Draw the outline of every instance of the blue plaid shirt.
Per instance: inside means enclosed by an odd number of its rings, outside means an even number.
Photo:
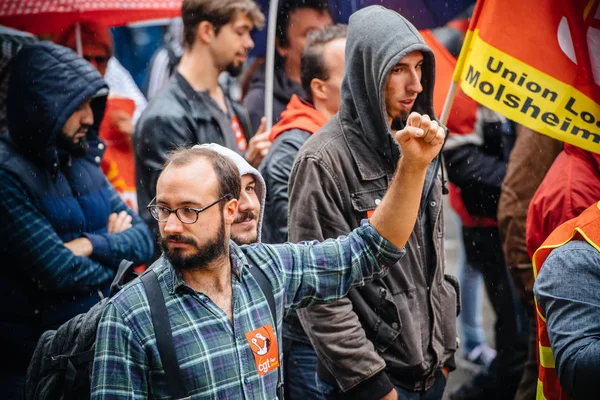
[[[210,298],[190,288],[163,257],[154,265],[165,299],[173,334],[173,339],[185,387],[192,399],[276,399],[277,369],[259,377],[253,355],[244,334],[273,322],[267,301],[258,284],[249,272],[248,268],[262,268],[271,282],[277,307],[277,337],[280,341],[283,315],[291,308],[305,307],[318,302],[332,302],[347,294],[350,289],[379,278],[405,254],[380,236],[369,223],[365,223],[346,237],[322,242],[310,242],[299,244],[237,246],[231,242],[232,290],[233,323]],[[168,399],[165,377],[158,352],[147,299],[142,283],[137,279],[108,302],[98,327],[92,378],[92,399]]]

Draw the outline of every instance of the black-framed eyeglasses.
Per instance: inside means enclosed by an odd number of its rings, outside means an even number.
[[[171,213],[175,213],[176,217],[184,224],[194,224],[198,219],[198,214],[204,211],[225,199],[231,197],[231,194],[227,194],[202,208],[182,207],[175,209],[160,205],[154,204],[156,197],[151,201],[147,208],[153,218],[160,222],[166,222],[168,219]]]

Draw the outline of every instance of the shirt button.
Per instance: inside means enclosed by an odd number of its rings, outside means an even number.
[[[379,199],[375,199],[375,201],[374,201],[376,205],[379,205],[381,203],[381,199],[377,198]]]
[[[399,326],[398,323],[394,322],[395,323],[391,323],[393,324],[391,325],[394,330],[397,330]]]
[[[106,146],[102,143],[99,143],[98,145],[98,149],[103,150],[105,147]]]
[[[436,201],[431,201],[430,205],[431,207],[435,207],[437,205]]]
[[[101,157],[99,156],[97,156],[94,158],[95,162],[99,164],[101,161]]]
[[[244,377],[244,384],[247,384],[245,385],[249,384],[249,378],[248,377]]]

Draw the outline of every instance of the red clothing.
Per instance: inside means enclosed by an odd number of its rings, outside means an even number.
[[[274,141],[279,134],[292,129],[300,129],[311,133],[314,133],[326,123],[327,119],[309,103],[301,99],[293,94],[286,108],[281,114],[281,119],[277,124],[272,127],[269,140]]]
[[[107,146],[100,166],[110,182],[115,188],[124,202],[133,210],[137,213],[138,209],[135,179],[135,167],[133,150],[131,137],[119,131],[115,125],[117,117],[117,113],[124,112],[130,117],[132,117],[135,109],[135,103],[129,99],[113,97],[107,99],[105,114],[99,132],[100,136]]]
[[[528,254],[531,258],[534,253],[542,244],[554,229],[563,223],[578,216],[591,205],[600,200],[600,155],[592,153],[566,143],[564,149],[558,156],[539,187],[529,205],[526,226],[526,240]]]

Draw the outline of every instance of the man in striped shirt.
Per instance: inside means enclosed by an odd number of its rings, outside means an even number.
[[[443,142],[444,130],[416,115],[413,124],[395,134],[403,154],[397,170],[397,178],[371,218],[347,236],[321,243],[315,242],[275,245],[258,244],[239,246],[229,241],[232,224],[236,219],[240,186],[239,171],[224,157],[208,149],[190,149],[177,152],[169,158],[158,180],[156,197],[148,207],[159,223],[163,256],[153,265],[163,292],[173,334],[173,341],[186,392],[193,399],[275,399],[280,356],[276,344],[281,335],[281,324],[285,311],[321,302],[332,302],[345,295],[350,289],[380,277],[405,254],[403,248],[415,224],[427,167],[438,153]],[[109,301],[99,324],[92,378],[92,399],[132,399],[163,398],[168,396],[164,372],[158,351],[147,298],[141,282],[136,280]],[[275,299],[277,320],[273,321],[266,299],[249,268],[261,268],[271,283]]]

